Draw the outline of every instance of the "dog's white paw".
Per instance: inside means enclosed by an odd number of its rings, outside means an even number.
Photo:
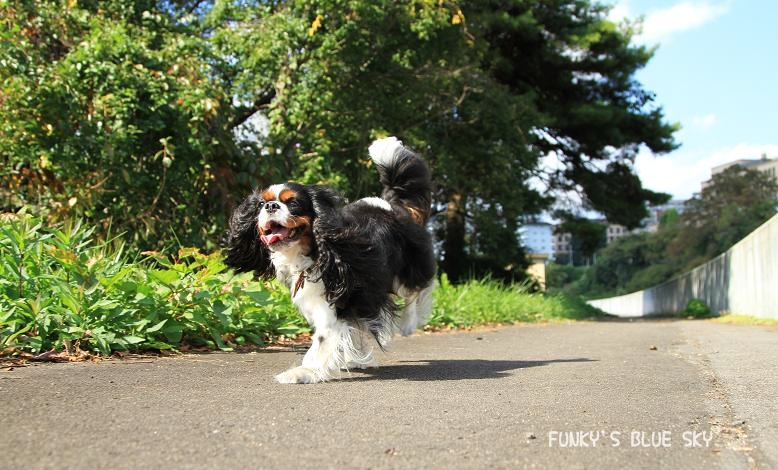
[[[317,374],[315,370],[301,366],[299,367],[295,367],[275,376],[276,381],[282,384],[305,384],[322,382],[323,380],[320,374]]]

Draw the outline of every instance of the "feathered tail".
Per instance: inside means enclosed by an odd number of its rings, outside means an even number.
[[[392,205],[398,205],[404,208],[418,224],[424,226],[430,216],[432,183],[429,170],[425,162],[418,157],[415,153],[403,146],[402,142],[395,137],[388,137],[373,142],[370,146],[368,151],[371,158],[376,165],[383,188],[382,197]]]

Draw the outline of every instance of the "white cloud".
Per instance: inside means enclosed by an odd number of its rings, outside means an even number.
[[[717,116],[712,113],[703,115],[699,115],[692,117],[691,122],[691,128],[695,130],[703,131],[707,131],[713,128],[717,121]]]
[[[743,143],[730,147],[724,148],[708,153],[702,153],[698,151],[690,151],[684,152],[682,148],[670,154],[661,156],[655,156],[645,149],[638,156],[635,163],[635,168],[645,188],[652,190],[671,194],[674,199],[688,199],[695,193],[700,191],[702,182],[710,179],[712,167],[740,159],[758,159],[765,155],[770,158],[778,158],[778,145],[770,144],[751,144]]]
[[[673,35],[698,28],[727,13],[729,9],[728,3],[712,3],[708,1],[684,1],[666,8],[650,11],[644,16],[642,33],[634,39],[639,43],[651,45],[668,41]],[[633,12],[628,2],[622,1],[615,3],[608,17],[614,21],[619,21],[627,18],[634,19],[638,16]]]
[[[726,13],[729,8],[723,4],[716,5],[705,2],[696,3],[684,2],[668,8],[654,11],[648,14],[645,19],[640,39],[646,43],[664,42],[673,34],[695,29],[709,22]]]
[[[609,13],[608,18],[612,21],[619,22],[627,18],[631,18],[634,16],[631,12],[628,4],[624,2],[616,2],[612,7]]]

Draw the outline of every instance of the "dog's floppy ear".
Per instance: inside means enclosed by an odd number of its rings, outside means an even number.
[[[311,199],[315,214],[317,219],[325,220],[329,222],[334,222],[333,215],[337,213],[337,209],[343,206],[344,202],[343,198],[333,190],[325,186],[315,185],[309,185],[306,189]]]
[[[315,216],[312,225],[317,250],[324,248],[321,244],[332,238],[332,235],[338,232],[342,226],[339,210],[344,204],[344,200],[341,196],[331,189],[327,187],[318,185],[310,185],[305,188],[311,200]]]
[[[230,220],[230,229],[226,240],[225,263],[238,272],[246,272],[253,271],[262,278],[271,278],[274,274],[274,269],[270,259],[270,253],[267,247],[260,241],[257,224],[259,213],[261,209],[261,198],[257,192],[253,192],[234,211]]]
[[[316,253],[316,266],[320,279],[324,285],[328,301],[337,305],[340,300],[348,297],[350,288],[348,262],[344,259],[345,251],[362,248],[348,243],[349,234],[343,230],[343,224],[339,211],[345,202],[343,198],[331,189],[323,186],[309,186],[307,190],[312,202],[316,216],[313,223]]]

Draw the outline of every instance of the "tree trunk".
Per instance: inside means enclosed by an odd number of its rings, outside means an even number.
[[[442,268],[451,282],[459,282],[464,274],[466,262],[465,249],[465,238],[466,228],[465,224],[466,204],[466,196],[456,192],[452,192],[447,204],[446,214],[445,239],[443,245],[444,251],[444,255],[442,263]]]

